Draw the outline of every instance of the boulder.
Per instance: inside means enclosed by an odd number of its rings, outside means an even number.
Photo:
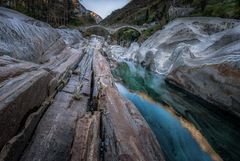
[[[166,80],[170,83],[175,85],[194,95],[199,97],[204,100],[213,104],[221,110],[226,111],[240,118],[240,100],[239,102],[240,94],[240,55],[229,55],[225,56],[209,59],[211,60],[192,60],[188,63],[183,63],[185,64],[178,67],[173,70],[167,75]],[[203,64],[196,64],[200,62]]]
[[[205,26],[201,32],[207,30],[206,34],[212,34],[202,40],[198,43],[194,45],[180,43],[174,50],[168,59],[164,64],[165,68],[168,68],[166,80],[170,83],[175,85],[196,96],[216,106],[216,108],[230,113],[239,118],[240,104],[238,99],[240,91],[240,74],[239,70],[240,58],[240,27],[237,20],[229,24],[225,22],[218,26],[213,27],[209,27],[210,25]],[[226,29],[222,29],[224,25]],[[194,24],[199,26],[199,23]],[[165,63],[170,61],[171,63]]]

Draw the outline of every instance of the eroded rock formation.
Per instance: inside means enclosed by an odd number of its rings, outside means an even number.
[[[239,117],[239,110],[240,105],[238,100],[240,91],[239,68],[240,61],[239,60],[240,47],[239,42],[240,28],[240,24],[239,20],[215,18],[181,18],[173,21],[164,27],[164,29],[157,32],[142,44],[140,48],[133,51],[132,50],[119,47],[124,52],[117,53],[114,49],[120,50],[113,46],[108,55],[112,58],[119,61],[122,59],[134,61],[151,70],[157,73],[165,75],[168,82],[175,85],[192,94],[216,106],[217,110],[221,109]]]
[[[10,52],[2,52],[0,59],[0,128],[1,132],[0,136],[0,161],[15,161],[19,160],[26,161],[38,160],[47,161],[82,160],[87,161],[110,160],[108,161],[118,160],[123,161],[127,160],[146,161],[152,160],[154,161],[165,160],[159,144],[155,136],[144,119],[133,104],[124,99],[118,92],[115,86],[113,78],[107,61],[102,55],[106,55],[103,49],[105,40],[101,37],[93,36],[88,40],[84,39],[78,31],[67,29],[54,29],[47,25],[37,25],[35,20],[31,18],[31,25],[26,20],[29,18],[21,14],[16,17],[11,14],[18,15],[18,13],[4,8],[1,12],[1,25],[5,26],[1,33],[4,37],[0,42],[5,45],[0,46],[1,51],[2,49],[11,50],[11,42],[14,42],[14,51]],[[35,46],[40,43],[40,48]],[[4,30],[12,30],[8,32],[4,32]],[[15,23],[14,27],[11,23]],[[28,42],[32,39],[32,43]],[[30,51],[29,53],[23,51]]]

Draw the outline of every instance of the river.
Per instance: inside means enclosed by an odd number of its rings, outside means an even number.
[[[236,161],[240,158],[238,150],[240,147],[240,140],[239,142],[240,135],[237,129],[239,127],[238,122],[234,122],[228,115],[212,110],[215,108],[201,102],[179,90],[171,87],[165,83],[163,77],[147,71],[141,67],[128,62],[124,62],[119,64],[117,68],[113,72],[114,78],[119,78],[124,85],[124,86],[118,83],[116,84],[121,94],[134,103],[148,123],[155,134],[166,156],[167,160],[172,161],[196,161],[221,160],[221,158],[226,161]]]

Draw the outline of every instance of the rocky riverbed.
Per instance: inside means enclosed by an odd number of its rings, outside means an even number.
[[[191,157],[190,152],[172,153],[170,149],[184,149],[173,145],[186,146],[187,139],[181,144],[178,133],[168,136],[168,132],[163,129],[152,128],[156,125],[167,126],[163,121],[172,121],[172,119],[157,119],[159,108],[151,104],[141,107],[133,100],[125,98],[120,94],[121,90],[115,85],[117,79],[123,82],[131,89],[139,92],[143,92],[164,106],[169,107],[176,116],[175,124],[180,125],[179,120],[184,126],[180,130],[186,132],[187,136],[198,150],[194,151],[196,155],[206,154],[205,160],[219,160],[234,161],[239,159],[239,146],[238,139],[240,135],[238,131],[240,82],[239,78],[239,32],[240,22],[236,20],[213,18],[184,18],[175,20],[156,33],[142,44],[134,43],[128,48],[110,44],[104,37],[93,35],[86,38],[76,29],[56,29],[47,24],[8,9],[0,8],[0,149],[0,161],[30,161],[34,160],[45,161],[142,161],[187,160]],[[206,144],[201,144],[195,134],[190,129],[196,130]],[[173,142],[167,145],[162,141],[164,137],[168,138],[167,142]],[[149,111],[153,118],[147,119]],[[152,107],[156,110],[150,110],[144,109]],[[165,111],[163,116],[169,116]],[[170,156],[178,153],[180,156]],[[136,69],[137,64],[142,67]],[[185,121],[181,122],[181,116]],[[191,125],[192,129],[186,126]],[[170,87],[166,82],[174,87]]]
[[[198,17],[196,18],[180,18],[173,21],[166,25],[163,30],[158,31],[140,46],[136,43],[133,43],[129,48],[125,48],[118,46],[113,46],[109,47],[108,54],[110,58],[117,61],[128,60],[135,62],[150,70],[166,77],[165,80],[170,83],[214,105],[220,110],[230,113],[234,116],[239,118],[240,103],[238,99],[240,95],[239,89],[240,85],[239,69],[240,61],[240,47],[239,43],[240,27],[240,21],[238,20],[216,18]]]
[[[84,39],[78,31],[74,30],[58,30],[54,29],[49,26],[37,26],[35,24],[28,24],[27,17],[23,15],[9,17],[13,14],[19,14],[11,10],[1,9],[1,33],[4,37],[1,38],[1,49],[4,50],[0,59],[0,78],[1,82],[0,91],[1,95],[0,112],[0,127],[1,131],[0,144],[1,151],[0,155],[0,159],[5,161],[28,160],[54,160],[58,161],[71,160],[107,160],[111,161],[116,160],[165,160],[159,144],[149,126],[133,104],[122,97],[118,92],[114,84],[113,78],[107,61],[101,54],[104,42],[102,37],[93,36],[89,39]]]

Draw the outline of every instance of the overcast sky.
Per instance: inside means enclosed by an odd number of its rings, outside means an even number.
[[[126,5],[129,1],[130,0],[82,0],[81,3],[83,5],[89,10],[93,11],[95,12],[103,18],[104,18],[110,14],[115,10],[121,8]]]

